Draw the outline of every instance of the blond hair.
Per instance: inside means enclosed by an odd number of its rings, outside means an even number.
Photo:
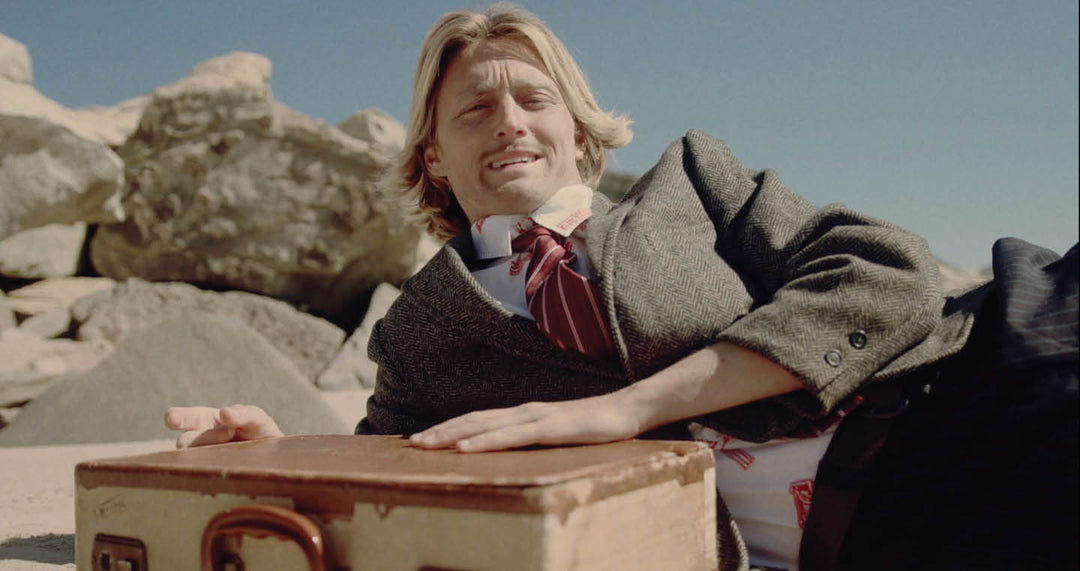
[[[557,85],[577,128],[584,138],[584,156],[578,166],[583,182],[595,187],[604,171],[607,150],[623,146],[632,139],[629,119],[600,109],[583,73],[560,41],[542,21],[529,12],[508,4],[496,4],[484,12],[459,11],[446,14],[433,25],[425,40],[414,76],[413,93],[405,144],[396,168],[387,175],[386,184],[388,190],[403,197],[409,208],[421,218],[429,233],[441,239],[448,239],[466,230],[470,222],[444,179],[433,176],[425,169],[424,150],[434,141],[436,124],[435,107],[438,91],[447,68],[456,56],[464,50],[488,40],[507,40],[521,44],[536,56],[546,73]]]

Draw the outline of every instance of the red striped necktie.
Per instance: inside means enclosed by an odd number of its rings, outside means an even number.
[[[606,322],[600,309],[599,292],[596,284],[573,270],[571,266],[577,256],[573,251],[573,244],[569,239],[537,225],[525,231],[512,241],[512,251],[517,252],[528,252],[530,257],[526,275],[526,301],[540,331],[559,347],[565,350],[573,350],[596,358],[605,359],[614,356],[614,348]]]

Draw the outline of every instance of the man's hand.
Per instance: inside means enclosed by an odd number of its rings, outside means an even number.
[[[720,342],[696,352],[649,377],[609,394],[584,399],[551,403],[529,403],[515,407],[474,412],[452,419],[412,436],[411,443],[420,448],[441,448],[454,447],[463,452],[489,451],[538,444],[550,445],[598,443],[630,438],[659,426],[803,388],[802,382],[783,367],[752,351],[726,342]]]
[[[452,419],[413,435],[410,439],[412,445],[423,448],[443,448],[454,447],[463,452],[478,452],[513,448],[535,444],[550,445],[599,443],[632,438],[642,431],[637,418],[625,407],[619,406],[617,397],[613,394],[554,403],[533,402],[510,408],[476,411]]]
[[[219,409],[210,407],[172,407],[165,413],[165,423],[170,429],[184,431],[178,438],[176,443],[177,449],[236,441],[252,440],[284,436],[275,421],[259,407],[247,405],[233,405]]]

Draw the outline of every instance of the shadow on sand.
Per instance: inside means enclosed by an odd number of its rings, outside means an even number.
[[[20,560],[52,564],[75,564],[75,534],[45,534],[35,536],[10,538],[0,543],[0,560]]]

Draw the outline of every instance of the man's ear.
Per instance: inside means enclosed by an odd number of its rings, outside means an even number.
[[[436,145],[432,143],[425,146],[424,153],[424,159],[427,170],[432,176],[441,177],[445,177],[445,174],[442,168],[440,155]]]

